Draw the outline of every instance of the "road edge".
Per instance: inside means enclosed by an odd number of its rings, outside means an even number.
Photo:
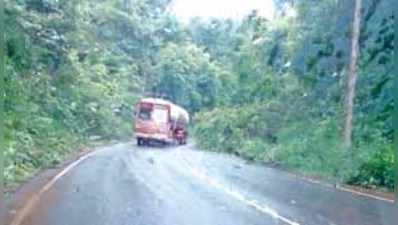
[[[396,196],[387,197],[389,194],[394,195],[394,192],[381,192],[381,191],[377,194],[375,190],[363,188],[359,186],[352,186],[344,184],[336,184],[329,182],[325,179],[315,177],[306,175],[298,171],[294,171],[267,163],[259,161],[253,161],[246,158],[223,152],[220,152],[204,150],[196,146],[199,151],[208,152],[212,152],[218,154],[223,154],[238,158],[244,162],[249,165],[261,166],[267,168],[274,169],[284,173],[291,177],[295,178],[295,179],[314,184],[327,188],[334,189],[343,192],[350,193],[354,195],[365,197],[378,200],[385,202],[392,203],[392,204],[397,203],[398,205],[398,197]]]
[[[43,183],[36,189],[32,195],[22,200],[22,206],[14,208],[10,207],[11,203],[6,209],[7,213],[6,218],[6,224],[13,225],[20,225],[32,209],[37,203],[42,195],[48,191],[58,180],[68,173],[77,166],[87,159],[96,154],[99,149],[97,148],[105,147],[109,145],[109,143],[101,146],[94,146],[88,147],[87,151],[82,152],[73,158],[63,164],[59,165],[59,167],[54,169],[55,171],[49,176],[47,181]],[[18,194],[18,189],[22,188],[32,182],[33,183],[35,178],[40,176],[40,174],[44,174],[44,171],[41,171],[34,177],[29,181],[21,185],[13,194],[14,195]]]
[[[350,193],[356,195],[365,197],[373,199],[391,203],[395,203],[395,199],[392,198],[382,197],[383,196],[367,193],[365,191],[355,190],[355,188],[343,184],[341,185],[329,183],[323,180],[320,180],[294,173],[287,171],[281,170],[290,176],[295,178],[296,179],[304,181],[310,183],[322,186],[323,187],[329,188],[344,192]]]

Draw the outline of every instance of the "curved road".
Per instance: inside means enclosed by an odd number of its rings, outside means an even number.
[[[283,172],[270,168],[248,164],[236,157],[215,153],[195,151],[193,145],[174,148],[138,148],[131,143],[114,145],[101,149],[83,161],[57,181],[50,189],[43,194],[38,202],[23,220],[22,225],[283,225],[393,225],[394,205],[387,202],[356,195],[303,181]]]

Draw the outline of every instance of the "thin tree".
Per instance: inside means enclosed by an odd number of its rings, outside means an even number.
[[[351,43],[351,52],[350,63],[348,73],[345,108],[346,114],[344,132],[344,142],[346,147],[350,149],[352,145],[353,117],[354,119],[354,105],[356,90],[357,76],[357,71],[359,55],[359,42],[360,32],[361,14],[362,0],[356,0],[355,3],[354,16],[353,21]]]
[[[4,80],[5,76],[5,36],[5,32],[4,13],[4,1],[0,0],[0,30],[3,32],[0,32],[0,171],[3,171],[4,163],[4,155],[5,150],[4,137],[4,109],[5,91],[4,90],[5,84]],[[0,221],[4,221],[5,217],[6,208],[4,198],[4,194],[3,196],[4,191],[3,187],[4,183],[2,178],[2,174],[0,174]]]

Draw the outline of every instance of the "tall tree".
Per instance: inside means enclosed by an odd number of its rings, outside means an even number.
[[[353,123],[354,111],[355,89],[357,81],[357,67],[359,55],[359,42],[360,30],[361,10],[362,0],[356,0],[355,3],[354,15],[352,31],[351,44],[351,56],[348,74],[346,96],[346,114],[344,132],[344,142],[347,148],[351,148],[352,144],[352,137]]]

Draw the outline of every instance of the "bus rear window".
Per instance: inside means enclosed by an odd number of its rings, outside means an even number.
[[[152,119],[157,123],[167,123],[168,119],[168,111],[166,107],[159,106],[155,106],[152,113]]]
[[[148,108],[140,108],[138,115],[138,118],[142,120],[149,120],[151,119],[151,115],[152,109]]]

